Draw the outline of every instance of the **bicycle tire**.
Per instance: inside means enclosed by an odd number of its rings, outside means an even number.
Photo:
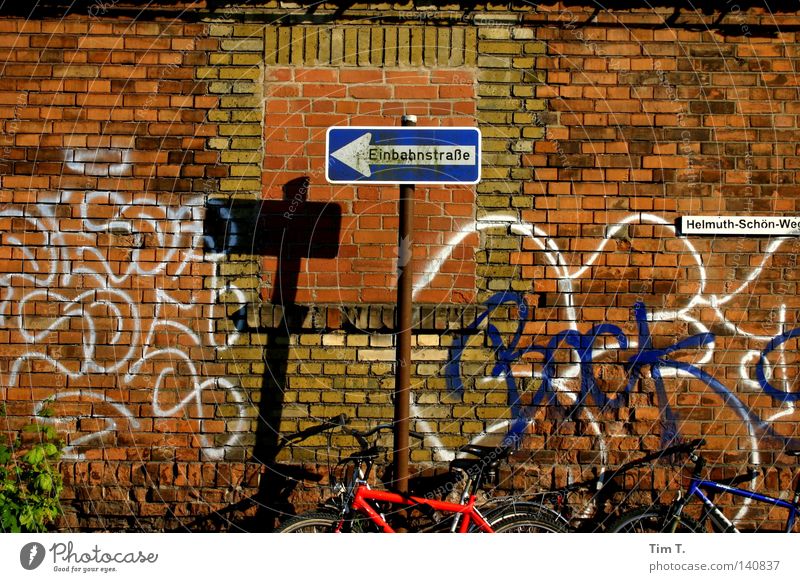
[[[670,528],[668,521],[669,507],[662,505],[652,505],[654,506],[638,507],[624,513],[615,521],[605,530],[609,533],[666,533]],[[704,531],[701,525],[692,518],[681,515],[676,531],[680,533],[692,533]]]
[[[536,502],[524,501],[510,501],[491,508],[484,512],[484,519],[492,526],[512,517],[520,515],[543,515],[562,525],[566,531],[570,531],[571,527],[567,519],[558,512],[547,506]]]
[[[314,511],[291,517],[284,522],[274,531],[277,533],[333,533],[340,520],[339,515],[332,511]]]
[[[340,513],[336,510],[321,509],[301,514],[288,519],[275,529],[275,533],[334,533],[340,519]],[[353,519],[345,520],[340,530],[344,533],[374,533],[380,531],[368,518],[357,516]]]
[[[527,513],[518,513],[491,525],[495,533],[566,533],[568,530],[564,525],[543,512],[531,512]]]

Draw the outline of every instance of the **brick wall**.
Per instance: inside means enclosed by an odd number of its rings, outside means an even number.
[[[306,215],[310,212],[302,203],[323,203],[335,207],[342,216],[337,233],[326,232],[321,224],[296,225],[289,221],[287,234],[296,233],[300,239],[297,255],[312,255],[295,261],[298,271],[296,276],[286,264],[279,267],[279,259],[285,261],[285,254],[265,258],[260,268],[269,298],[278,303],[294,286],[298,303],[314,304],[393,303],[398,269],[397,226],[398,187],[355,187],[327,184],[325,177],[325,133],[330,126],[393,126],[404,112],[418,116],[418,125],[472,126],[475,114],[474,73],[468,68],[449,70],[384,69],[361,66],[356,69],[314,68],[284,68],[276,66],[268,69],[266,82],[263,189],[265,201],[286,200],[286,184],[294,180],[308,180],[304,201],[296,203]],[[472,236],[457,255],[442,263],[435,261],[474,219],[474,189],[461,186],[416,189],[413,260],[421,266],[417,275],[431,281],[416,294],[421,303],[466,303],[473,299],[475,287],[474,247],[478,237]],[[281,285],[274,280],[276,272],[293,283]],[[324,245],[333,241],[338,248],[325,253]],[[314,223],[324,207],[317,213],[311,212]]]
[[[483,180],[474,187],[416,188],[413,426],[431,437],[410,455],[420,471],[441,467],[464,442],[498,440],[513,422],[525,427],[523,445],[503,472],[502,488],[535,489],[578,479],[679,438],[705,437],[713,475],[732,475],[757,462],[765,489],[786,491],[793,467],[780,452],[797,435],[796,411],[797,246],[794,239],[677,237],[673,220],[684,214],[796,214],[796,53],[795,14],[766,15],[756,9],[715,22],[713,15],[679,14],[650,8],[599,12],[577,7],[413,11],[403,5],[376,12],[357,5],[324,25],[264,5],[197,13],[200,22],[132,22],[108,10],[58,19],[0,19],[1,225],[0,375],[6,431],[19,429],[47,405],[67,442],[64,528],[110,529],[205,528],[247,516],[246,528],[267,528],[277,512],[307,508],[325,490],[295,480],[302,473],[324,476],[329,455],[324,437],[281,449],[278,438],[344,411],[362,428],[392,418],[396,188],[328,186],[322,174],[324,131],[330,125],[396,125],[402,112],[419,114],[419,125],[479,126],[483,134]],[[675,485],[675,471],[660,466],[625,484],[639,502]],[[657,373],[630,367],[637,354],[662,361]],[[741,520],[760,522],[766,515],[751,507]],[[239,22],[247,10],[271,24]],[[765,350],[766,386],[755,371]]]

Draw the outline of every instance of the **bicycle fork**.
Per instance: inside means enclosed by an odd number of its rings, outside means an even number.
[[[709,516],[713,524],[724,533],[740,533],[735,526],[705,494],[699,486],[702,472],[706,461],[694,452],[688,457],[695,463],[689,489],[684,497],[679,491],[678,498],[670,506],[667,522],[669,533],[675,533],[681,521],[682,513],[692,496],[698,497],[703,504],[705,512],[700,520],[701,527]]]
[[[462,505],[470,505],[471,509],[481,520],[485,521],[483,515],[475,508],[475,504],[477,497],[473,488],[477,489],[473,478],[469,473],[465,471],[465,485],[460,496],[459,503]],[[455,513],[450,526],[450,533],[455,533],[459,532],[464,533],[469,529],[469,514]],[[464,518],[464,522],[460,521]]]

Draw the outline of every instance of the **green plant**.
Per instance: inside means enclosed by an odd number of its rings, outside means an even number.
[[[57,465],[64,445],[52,426],[28,424],[8,443],[0,443],[0,532],[45,532],[49,524],[61,513],[60,496],[63,489],[63,481]],[[5,410],[1,409],[0,416],[5,416]],[[41,415],[49,416],[49,409]]]

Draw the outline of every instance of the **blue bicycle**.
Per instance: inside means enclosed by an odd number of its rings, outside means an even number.
[[[686,454],[694,466],[690,483],[685,495],[680,495],[669,505],[657,504],[633,509],[623,514],[606,531],[623,533],[672,532],[707,532],[709,524],[714,532],[736,533],[740,531],[714,502],[715,493],[723,493],[752,500],[787,510],[788,514],[783,531],[789,533],[793,530],[800,508],[800,478],[798,482],[792,500],[786,500],[735,487],[739,483],[752,480],[757,474],[754,470],[730,479],[713,481],[701,478],[706,460],[695,450],[705,444],[704,439],[697,439],[673,449]],[[704,508],[699,519],[695,519],[683,513],[692,498],[699,500]],[[784,450],[784,454],[800,457],[800,450]]]

